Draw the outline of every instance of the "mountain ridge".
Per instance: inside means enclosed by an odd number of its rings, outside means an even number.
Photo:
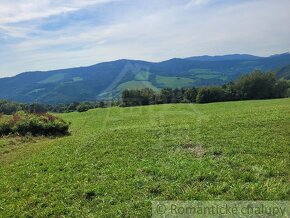
[[[185,58],[188,59],[193,60],[210,61],[218,61],[235,60],[255,60],[263,58],[266,58],[264,57],[257,56],[246,54],[231,54],[227,55],[218,55],[212,56],[206,55],[200,56],[196,56]]]
[[[151,63],[160,63],[170,61],[175,59],[180,60],[186,60],[207,61],[217,61],[238,60],[253,60],[272,57],[284,55],[290,55],[289,51],[284,53],[271,55],[266,57],[258,56],[247,54],[237,54],[217,55],[207,55],[195,56],[183,58],[179,58],[177,57],[166,60],[154,62],[155,61],[148,61],[136,59],[118,59],[110,61],[106,61],[86,66],[82,66],[63,68],[59,69],[45,70],[32,70],[19,73],[13,76],[8,76],[0,78],[1,79],[15,77],[22,74],[31,73],[40,73],[57,71],[62,70],[69,70],[73,69],[82,68],[92,67],[100,64],[104,64],[114,62],[129,62],[131,61]],[[242,58],[237,58],[240,57]]]
[[[81,67],[62,69],[47,71],[31,71],[22,73],[12,77],[0,78],[0,98],[24,102],[57,103],[67,103],[75,101],[88,101],[105,100],[119,97],[122,90],[126,88],[141,88],[146,87],[154,89],[167,88],[218,85],[224,84],[235,79],[244,73],[249,73],[256,69],[264,71],[276,70],[290,64],[290,53],[283,53],[283,54],[266,57],[261,57],[250,55],[238,54],[219,56],[201,56],[185,58],[175,58],[159,62],[152,62],[137,60],[122,59],[104,62],[85,67]]]

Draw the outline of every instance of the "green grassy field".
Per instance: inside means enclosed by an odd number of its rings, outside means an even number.
[[[130,81],[120,84],[117,88],[117,90],[134,89],[150,88],[151,89],[157,91],[155,90],[159,90],[154,86],[153,86],[151,82],[147,81],[138,81],[132,80],[134,81]]]
[[[156,78],[156,83],[163,85],[166,87],[171,88],[179,88],[183,87],[192,86],[194,84],[195,80],[188,78],[179,77],[175,77],[161,76],[157,75]]]
[[[192,69],[188,72],[192,73],[192,78],[195,80],[201,79],[202,80],[219,79],[225,81],[227,81],[229,77],[220,72],[209,70],[211,69]]]
[[[203,105],[183,104],[120,108],[95,109],[84,113],[73,113],[59,115],[71,123],[71,136],[59,138],[26,138],[9,137],[0,139],[0,191],[0,217],[110,217],[120,216],[127,217],[148,217],[151,213],[151,200],[290,200],[290,159],[290,99],[217,103]]]
[[[43,84],[54,83],[61,81],[64,77],[64,74],[56,74],[54,75],[53,75],[49,77],[44,80],[40,81],[39,83]]]

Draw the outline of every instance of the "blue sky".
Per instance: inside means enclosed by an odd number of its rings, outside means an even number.
[[[175,57],[184,57],[200,55],[214,55],[236,53],[247,53],[264,56],[290,51],[290,0],[284,0],[133,0],[0,0],[0,77],[12,76],[25,71],[47,70],[90,65],[100,62],[126,58],[153,61],[159,61]]]

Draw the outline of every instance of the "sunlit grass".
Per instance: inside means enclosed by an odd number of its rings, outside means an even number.
[[[96,109],[83,113],[73,113],[59,115],[71,124],[71,136],[47,139],[42,138],[21,142],[12,138],[0,139],[0,150],[7,149],[6,153],[0,153],[0,217],[15,217],[20,216],[43,217],[53,216],[84,217],[117,216],[148,217],[151,213],[151,200],[212,200],[216,199],[231,200],[290,200],[289,174],[290,130],[290,99],[254,101],[219,103],[202,105],[184,104],[148,106],[141,107]],[[12,145],[11,140],[16,140],[19,145],[9,149]]]

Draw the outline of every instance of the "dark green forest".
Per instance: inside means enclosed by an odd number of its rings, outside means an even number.
[[[254,70],[259,70],[264,72],[273,71],[277,72],[279,78],[289,78],[290,53],[286,53],[267,57],[259,57],[235,55],[229,55],[218,57],[205,57],[175,58],[157,63],[151,62],[131,60],[119,60],[101,63],[87,67],[82,67],[42,72],[29,72],[18,74],[17,76],[6,78],[0,78],[0,88],[1,86],[0,98],[20,102],[31,103],[38,102],[44,104],[69,104],[73,102],[84,102],[118,100],[121,94],[125,89],[148,88],[155,90],[160,90],[164,88],[184,88],[210,86],[219,86],[235,80],[244,74],[248,74]]]
[[[19,111],[25,111],[29,113],[44,113],[48,112],[63,113],[78,111],[79,112],[83,112],[95,108],[102,108],[116,106],[124,106],[122,107],[157,104],[178,103],[204,103],[228,101],[259,99],[285,98],[290,96],[290,82],[287,80],[277,78],[274,73],[263,73],[259,71],[255,71],[253,72],[242,76],[234,82],[230,82],[222,86],[179,88],[164,88],[159,91],[155,91],[149,88],[137,89],[127,89],[122,92],[122,96],[120,100],[113,101],[87,102],[75,102],[67,104],[58,104],[54,105],[34,103],[31,104],[14,102],[6,100],[0,100],[0,113],[11,115]]]
[[[234,101],[241,100],[264,99],[282,98],[289,97],[289,89],[290,85],[289,81],[282,79],[277,79],[274,73],[263,73],[259,71],[254,71],[253,73],[241,76],[239,79],[234,82],[230,82],[222,86],[218,86],[195,88],[187,88],[175,89],[167,88],[163,89],[159,92],[157,92],[147,88],[143,89],[127,90],[123,91],[122,96],[122,106],[127,106],[148,105],[155,104],[178,103],[208,103],[213,102]]]

